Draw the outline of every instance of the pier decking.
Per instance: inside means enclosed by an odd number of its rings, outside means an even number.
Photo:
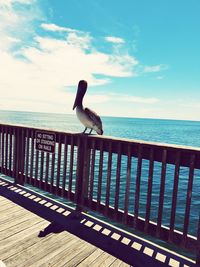
[[[123,267],[127,266],[140,267],[142,266],[155,267],[167,266],[180,267],[196,266],[194,262],[175,253],[157,246],[152,243],[95,218],[86,214],[77,212],[69,207],[50,198],[41,195],[29,189],[14,184],[0,177],[0,261],[3,261],[7,267],[26,267],[53,266],[57,267],[66,266],[102,266]]]
[[[20,267],[53,266],[57,267],[62,266],[119,266],[124,267],[129,265],[109,254],[105,252],[101,249],[87,242],[73,234],[65,230],[64,226],[55,220],[51,222],[35,213],[32,212],[17,204],[5,197],[1,196],[0,192],[0,259],[9,267],[16,266]],[[69,216],[70,211],[68,210],[63,213],[63,209],[50,202],[35,196],[18,188],[19,196],[26,194],[23,198],[30,197],[31,201],[36,203],[41,202],[38,206],[46,204],[46,207],[51,210],[58,209],[58,213],[62,212],[63,216]],[[0,180],[0,186],[7,184]],[[10,190],[15,188],[11,186],[10,184]],[[78,228],[77,232],[81,230]]]

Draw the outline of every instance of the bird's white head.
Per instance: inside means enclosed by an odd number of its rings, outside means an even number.
[[[73,111],[77,106],[82,106],[82,101],[85,94],[87,90],[87,81],[83,80],[80,80],[78,86],[77,92],[75,100],[73,107]]]

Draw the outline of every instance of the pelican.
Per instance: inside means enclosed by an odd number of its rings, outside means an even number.
[[[84,80],[80,80],[82,81],[79,81],[77,92],[75,100],[73,107],[73,111],[76,107],[76,114],[81,123],[85,126],[85,130],[83,131],[84,135],[89,127],[90,131],[89,134],[91,134],[93,130],[95,130],[97,134],[102,135],[103,133],[102,122],[100,118],[95,112],[88,108],[84,108],[82,104],[83,98],[86,92],[87,88],[87,82]]]

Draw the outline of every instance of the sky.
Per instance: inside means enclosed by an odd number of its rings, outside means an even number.
[[[73,114],[73,105],[79,80],[85,79],[88,83],[88,89],[84,99],[84,105],[94,110],[101,116],[106,116],[195,120],[200,120],[200,0],[127,0],[121,1],[109,0],[0,0],[0,110],[13,110]]]

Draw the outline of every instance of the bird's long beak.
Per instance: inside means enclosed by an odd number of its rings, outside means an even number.
[[[77,93],[76,96],[75,101],[73,107],[73,111],[78,105],[82,105],[82,101],[87,89],[87,82],[83,80],[81,80],[78,85]]]
[[[73,107],[73,111],[77,106],[78,102],[78,95],[77,93]]]

